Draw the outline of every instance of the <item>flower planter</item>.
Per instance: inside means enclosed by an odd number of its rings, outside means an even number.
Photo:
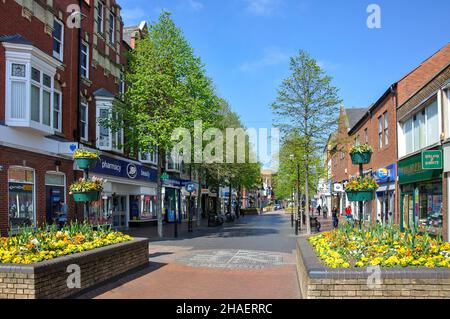
[[[372,153],[368,152],[363,152],[365,153],[356,153],[350,154],[351,158],[353,164],[366,164],[370,163]]]
[[[80,169],[88,169],[93,168],[96,164],[98,160],[98,158],[76,158],[75,160],[77,164]]]
[[[75,202],[84,202],[95,201],[99,199],[100,197],[100,193],[101,192],[93,190],[95,191],[83,192],[72,192],[73,198]]]
[[[350,202],[355,202],[370,201],[374,199],[374,191],[370,191],[359,191],[358,192],[354,191],[346,191],[348,199]]]

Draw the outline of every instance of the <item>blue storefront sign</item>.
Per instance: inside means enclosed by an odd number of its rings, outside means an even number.
[[[138,180],[148,182],[157,182],[157,170],[153,168],[146,167],[142,165],[134,163],[129,161],[116,159],[102,155],[101,154],[100,158],[92,172],[95,173],[124,178],[132,180]]]
[[[381,168],[373,172],[372,174],[375,180],[376,180],[379,185],[394,182],[396,181],[397,168],[396,164],[392,164],[385,167],[386,168]]]

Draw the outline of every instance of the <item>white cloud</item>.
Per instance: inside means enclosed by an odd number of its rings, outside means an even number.
[[[272,14],[275,9],[279,6],[281,0],[244,0],[247,4],[247,10],[253,14],[256,15],[262,16],[266,16]]]
[[[278,65],[287,62],[289,59],[290,55],[277,48],[272,47],[265,50],[263,57],[257,60],[245,62],[246,63],[241,64],[240,69],[241,71],[248,72],[267,67]]]
[[[198,11],[202,9],[203,9],[204,5],[204,4],[198,1],[194,0],[189,0],[189,5],[194,11]]]
[[[134,24],[140,22],[144,17],[145,19],[147,14],[144,9],[137,7],[136,8],[124,9],[121,11],[121,15],[126,25]]]
[[[318,60],[317,63],[317,64],[321,69],[329,71],[333,71],[338,69],[342,66],[341,65],[340,63],[336,63],[329,61],[322,60]]]

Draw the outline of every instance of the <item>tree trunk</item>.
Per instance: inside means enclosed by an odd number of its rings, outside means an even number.
[[[307,234],[310,235],[311,233],[310,221],[309,206],[309,181],[308,183],[309,177],[309,171],[308,155],[307,157],[305,175],[305,205],[304,212],[306,215],[306,220]]]
[[[161,239],[163,236],[163,224],[162,203],[162,192],[161,169],[162,155],[160,150],[158,147],[158,153],[157,174],[157,208],[157,214],[158,222],[157,220],[158,235]]]

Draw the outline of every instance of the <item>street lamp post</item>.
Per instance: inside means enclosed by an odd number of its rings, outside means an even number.
[[[300,163],[296,162],[297,170],[297,193],[296,200],[297,208],[297,212],[295,220],[295,233],[297,236],[300,229],[301,231],[302,225],[301,219],[300,221],[299,223],[299,217],[301,218],[300,201],[300,188],[299,190],[300,184]],[[291,161],[294,161],[295,157],[292,153],[290,156]]]

